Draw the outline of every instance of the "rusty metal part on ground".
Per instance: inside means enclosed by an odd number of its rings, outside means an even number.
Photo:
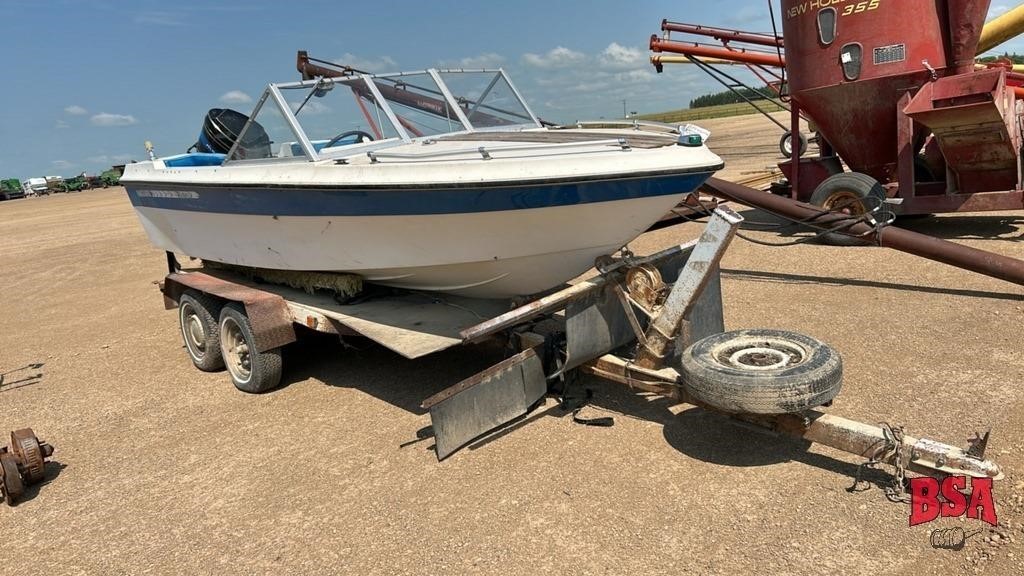
[[[813,220],[815,225],[827,228],[843,228],[847,223],[846,233],[879,245],[1020,285],[1024,285],[1024,261],[981,250],[892,226],[874,227],[855,217],[845,214],[833,213],[816,206],[793,200],[715,178],[709,178],[702,191],[721,198],[734,201],[796,220]]]
[[[37,484],[43,481],[45,477],[45,459],[50,457],[55,449],[44,441],[39,440],[30,427],[11,432],[11,447],[0,447],[0,495],[9,506],[13,506],[24,493],[26,487]]]

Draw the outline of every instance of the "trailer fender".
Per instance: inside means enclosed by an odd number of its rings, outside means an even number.
[[[296,337],[292,320],[287,303],[282,296],[239,283],[226,280],[201,272],[172,272],[166,276],[161,286],[165,299],[165,304],[175,308],[182,293],[189,288],[204,294],[208,294],[229,302],[237,302],[244,306],[246,315],[251,323],[257,351],[264,352],[280,347],[295,341]]]

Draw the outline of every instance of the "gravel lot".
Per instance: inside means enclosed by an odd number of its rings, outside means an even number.
[[[285,349],[285,388],[259,397],[236,392],[225,375],[200,373],[188,362],[172,311],[165,311],[155,284],[165,274],[163,254],[149,245],[121,188],[0,203],[0,432],[28,425],[57,448],[45,484],[14,508],[0,507],[0,573],[21,574],[635,574],[1022,574],[1024,568],[1024,353],[1024,288],[879,248],[765,247],[737,240],[723,262],[727,329],[764,326],[804,331],[836,346],[845,357],[846,386],[830,412],[870,423],[904,424],[912,434],[960,445],[976,430],[993,429],[988,452],[1008,473],[995,487],[1001,528],[950,519],[909,529],[907,506],[888,503],[880,488],[848,493],[859,459],[833,450],[760,435],[714,415],[591,379],[596,399],[585,415],[614,415],[614,428],[577,426],[552,400],[509,433],[498,434],[438,464],[428,439],[416,440],[430,418],[418,408],[420,400],[499,360],[502,352],[488,345],[454,350],[411,362],[376,346],[343,350],[332,337],[312,337]],[[933,217],[912,223],[915,229],[1024,259],[1024,212]],[[731,177],[773,163],[778,134],[770,124],[754,116],[703,122],[715,130],[711,144],[728,158]],[[961,551],[934,550],[927,541],[933,527],[984,529]],[[647,234],[632,246],[646,252],[694,237],[701,226],[689,223]]]

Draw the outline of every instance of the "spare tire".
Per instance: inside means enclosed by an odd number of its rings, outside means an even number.
[[[840,390],[842,381],[842,358],[835,349],[812,337],[792,332],[772,329],[748,329],[712,335],[698,341],[684,351],[681,358],[684,389],[693,399],[719,410],[734,413],[767,414],[796,413],[830,403]]]

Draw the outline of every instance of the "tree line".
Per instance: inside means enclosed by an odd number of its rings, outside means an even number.
[[[688,107],[692,109],[727,104],[737,103],[746,101],[741,96],[730,90],[727,91],[699,96],[691,100]],[[751,100],[757,100],[764,99],[763,95],[753,90],[745,88],[738,88],[737,91]]]
[[[1007,58],[1014,64],[1024,64],[1024,55],[1004,53],[1002,56],[993,56],[978,58],[978,62],[985,63],[992,62],[998,59],[1003,58]]]

